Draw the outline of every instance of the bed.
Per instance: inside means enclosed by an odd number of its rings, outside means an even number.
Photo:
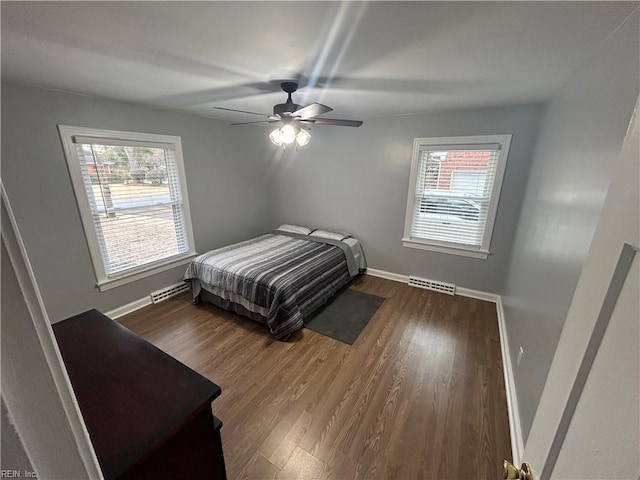
[[[366,264],[360,241],[347,234],[293,225],[282,225],[277,229],[259,237],[210,251],[195,258],[188,267],[183,279],[191,286],[194,303],[205,301],[265,324],[276,338],[283,339],[301,328],[306,317],[323,304],[354,277],[366,269]]]

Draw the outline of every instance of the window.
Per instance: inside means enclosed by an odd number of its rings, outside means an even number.
[[[505,165],[512,135],[433,138],[416,138],[414,144],[403,241],[403,246],[483,258],[487,258]]]
[[[180,137],[84,128],[60,125],[59,130],[99,288],[106,290],[185,263],[195,255],[183,163]]]

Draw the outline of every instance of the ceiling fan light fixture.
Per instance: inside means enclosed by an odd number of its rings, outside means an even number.
[[[298,146],[304,146],[308,144],[311,138],[311,136],[309,132],[303,129],[300,129],[300,130],[296,136],[296,142]]]
[[[364,123],[359,120],[351,120],[318,118],[318,116],[333,110],[331,107],[315,102],[303,107],[293,102],[292,95],[298,88],[297,82],[281,82],[281,89],[288,94],[286,102],[274,105],[273,110],[273,115],[265,115],[260,113],[223,107],[213,107],[221,110],[262,116],[266,116],[267,120],[235,123],[230,125],[240,125],[278,122],[282,126],[270,131],[269,138],[272,143],[283,148],[296,142],[296,149],[309,143],[311,136],[305,126],[310,123],[316,125],[327,125],[359,127]]]
[[[279,146],[283,144],[281,129],[279,128],[275,128],[269,135],[270,140],[276,145]]]

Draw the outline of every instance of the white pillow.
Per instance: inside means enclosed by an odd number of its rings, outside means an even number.
[[[331,239],[341,241],[347,238],[351,237],[351,235],[347,233],[340,233],[334,232],[318,229],[309,234],[310,236],[314,236]]]
[[[314,229],[312,228],[302,226],[286,224],[284,224],[277,228],[277,230],[293,233],[297,233],[300,234],[307,235],[314,231]]]

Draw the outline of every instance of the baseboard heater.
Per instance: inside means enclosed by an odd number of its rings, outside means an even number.
[[[176,295],[189,290],[188,286],[185,282],[181,282],[167,287],[157,291],[150,293],[151,300],[153,304],[160,302],[169,298]]]
[[[453,284],[446,283],[428,279],[411,276],[410,275],[408,283],[409,286],[431,290],[452,295],[456,294],[455,293],[456,286]]]

